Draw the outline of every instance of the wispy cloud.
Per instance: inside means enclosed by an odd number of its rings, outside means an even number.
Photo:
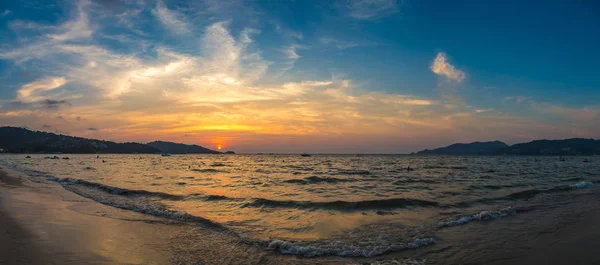
[[[319,39],[319,40],[322,44],[326,45],[330,45],[335,47],[339,49],[346,49],[356,47],[360,45],[354,42],[341,40],[328,36],[324,36]]]
[[[503,99],[506,101],[513,101],[518,104],[525,102],[532,99],[530,98],[532,97],[518,96],[508,96]]]
[[[21,88],[17,93],[17,99],[22,102],[29,103],[47,99],[47,97],[43,96],[43,92],[44,92],[56,89],[62,86],[68,82],[64,77],[49,77],[44,79],[35,81],[24,85]]]
[[[394,14],[399,11],[399,5],[397,0],[342,0],[337,2],[337,7],[343,12],[347,15],[355,19],[362,20],[373,20],[383,18]]]
[[[48,37],[58,41],[64,41],[82,39],[89,38],[93,32],[89,25],[89,21],[87,13],[85,10],[90,4],[88,0],[77,1],[77,19],[66,23],[62,25],[58,28],[58,32],[54,34],[48,34]]]
[[[0,12],[0,17],[2,17],[10,15],[12,12],[12,11],[7,9],[5,10],[1,13]]]
[[[180,34],[185,34],[190,32],[187,23],[181,18],[185,17],[178,12],[174,10],[170,10],[170,9],[166,7],[162,1],[158,1],[154,10],[153,11],[154,14],[167,29],[175,33]]]
[[[431,71],[436,74],[454,80],[458,82],[462,82],[465,78],[465,73],[462,71],[457,69],[452,65],[448,61],[446,54],[442,52],[439,52],[430,67]]]
[[[421,96],[387,91],[350,75],[310,75],[303,66],[314,54],[311,49],[329,47],[348,49],[365,43],[341,37],[317,35],[318,45],[308,46],[315,36],[287,30],[273,30],[258,21],[240,21],[230,16],[208,16],[203,25],[194,25],[189,9],[170,9],[162,2],[148,6],[140,4],[118,12],[101,11],[98,3],[77,2],[69,16],[52,25],[16,20],[9,22],[17,38],[17,44],[8,44],[0,49],[0,58],[16,63],[36,78],[11,84],[15,97],[1,102],[0,124],[23,125],[40,128],[48,124],[75,135],[98,137],[124,141],[181,140],[202,144],[223,136],[250,151],[297,142],[300,149],[310,140],[318,146],[325,142],[338,141],[338,146],[347,146],[348,141],[379,145],[383,151],[412,144],[417,141],[471,139],[478,134],[496,138],[505,135],[567,135],[566,124],[590,135],[598,125],[597,107],[586,109],[544,104],[518,106],[557,120],[552,123],[505,113],[484,105],[473,106],[438,95]],[[388,1],[346,1],[343,9],[347,15],[360,20],[381,18],[397,11],[397,3]],[[444,53],[439,53],[429,69],[456,86],[466,78],[464,72],[455,68]],[[144,28],[165,28],[177,34],[187,33],[184,44],[150,30],[146,32],[136,32]],[[528,104],[531,99],[515,98],[505,99]],[[294,68],[294,73],[276,75]],[[390,7],[391,12],[377,7]],[[110,25],[102,21],[116,21]]]

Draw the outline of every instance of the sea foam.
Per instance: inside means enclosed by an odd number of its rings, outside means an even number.
[[[407,249],[413,249],[433,244],[436,242],[434,238],[427,237],[425,238],[417,238],[405,243],[394,243],[376,246],[360,246],[350,245],[328,244],[309,244],[297,243],[281,240],[274,240],[269,243],[268,247],[271,249],[275,249],[284,254],[296,255],[308,257],[325,256],[359,257],[371,257],[391,252],[399,251]]]
[[[479,213],[471,215],[459,217],[460,218],[455,218],[444,220],[438,223],[438,226],[443,227],[448,227],[462,225],[474,221],[489,220],[498,219],[516,214],[516,209],[512,208],[513,207],[509,207],[504,209],[493,211],[483,211]]]

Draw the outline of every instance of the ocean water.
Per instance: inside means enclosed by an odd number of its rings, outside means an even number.
[[[42,181],[62,185],[65,189],[107,205],[157,216],[213,225],[217,229],[227,229],[243,237],[245,241],[261,243],[273,250],[286,254],[310,257],[323,256],[368,257],[436,244],[440,231],[449,227],[467,226],[475,222],[490,222],[559,203],[565,194],[571,197],[593,191],[600,178],[600,162],[591,157],[589,162],[584,162],[585,157],[567,157],[565,162],[554,157],[504,156],[485,156],[471,157],[451,156],[319,155],[304,157],[297,155],[174,155],[170,157],[155,155],[61,155],[70,159],[45,159],[45,155],[0,155],[0,164],[29,174],[33,181]]]

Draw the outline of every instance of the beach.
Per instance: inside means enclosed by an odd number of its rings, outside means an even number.
[[[303,259],[274,252],[263,247],[244,243],[236,236],[226,232],[220,232],[208,227],[193,223],[180,222],[109,207],[67,191],[55,184],[35,183],[22,173],[0,167],[0,265],[42,265],[55,264],[59,265],[94,264],[320,264],[327,263],[350,264],[354,261],[331,258],[317,260]]]
[[[76,194],[77,190],[66,184],[48,180],[46,176],[27,175],[22,172],[2,167],[0,173],[0,264],[243,264],[473,264],[492,264],[496,265],[521,264],[600,264],[600,256],[595,251],[600,245],[600,200],[595,187],[558,193],[540,194],[535,198],[552,197],[553,205],[537,205],[533,209],[521,208],[516,214],[492,220],[474,221],[468,224],[439,228],[434,236],[434,244],[366,257],[343,257],[332,255],[309,257],[301,255],[290,255],[269,247],[267,242],[252,241],[229,230],[203,222],[193,222],[139,213],[130,209],[120,209]]]

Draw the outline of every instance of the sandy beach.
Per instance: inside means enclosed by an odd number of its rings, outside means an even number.
[[[329,264],[352,264],[356,261],[340,258],[306,259],[280,254],[264,247],[245,244],[236,236],[204,227],[200,224],[181,222],[150,216],[106,206],[67,191],[55,184],[30,181],[26,175],[1,167],[0,175],[0,264],[4,265],[91,264]]]
[[[494,221],[493,226],[486,222],[444,230],[438,237],[442,238],[433,246],[383,255],[368,259],[364,258],[359,259],[334,257],[306,258],[280,254],[261,245],[245,244],[236,235],[207,228],[201,225],[164,219],[106,206],[67,191],[57,184],[38,181],[21,173],[2,168],[0,172],[0,264],[232,264],[462,264],[492,264],[496,265],[513,264],[600,264],[600,256],[595,251],[600,245],[600,209],[594,201],[598,199],[598,195],[592,193],[579,204],[571,204],[559,214],[552,211],[525,213],[509,218]],[[464,228],[475,234],[481,234],[481,238],[467,237]],[[514,234],[527,226],[531,227],[531,233]],[[406,260],[415,261],[426,261],[421,263],[410,263]],[[484,240],[491,237],[496,240]]]

